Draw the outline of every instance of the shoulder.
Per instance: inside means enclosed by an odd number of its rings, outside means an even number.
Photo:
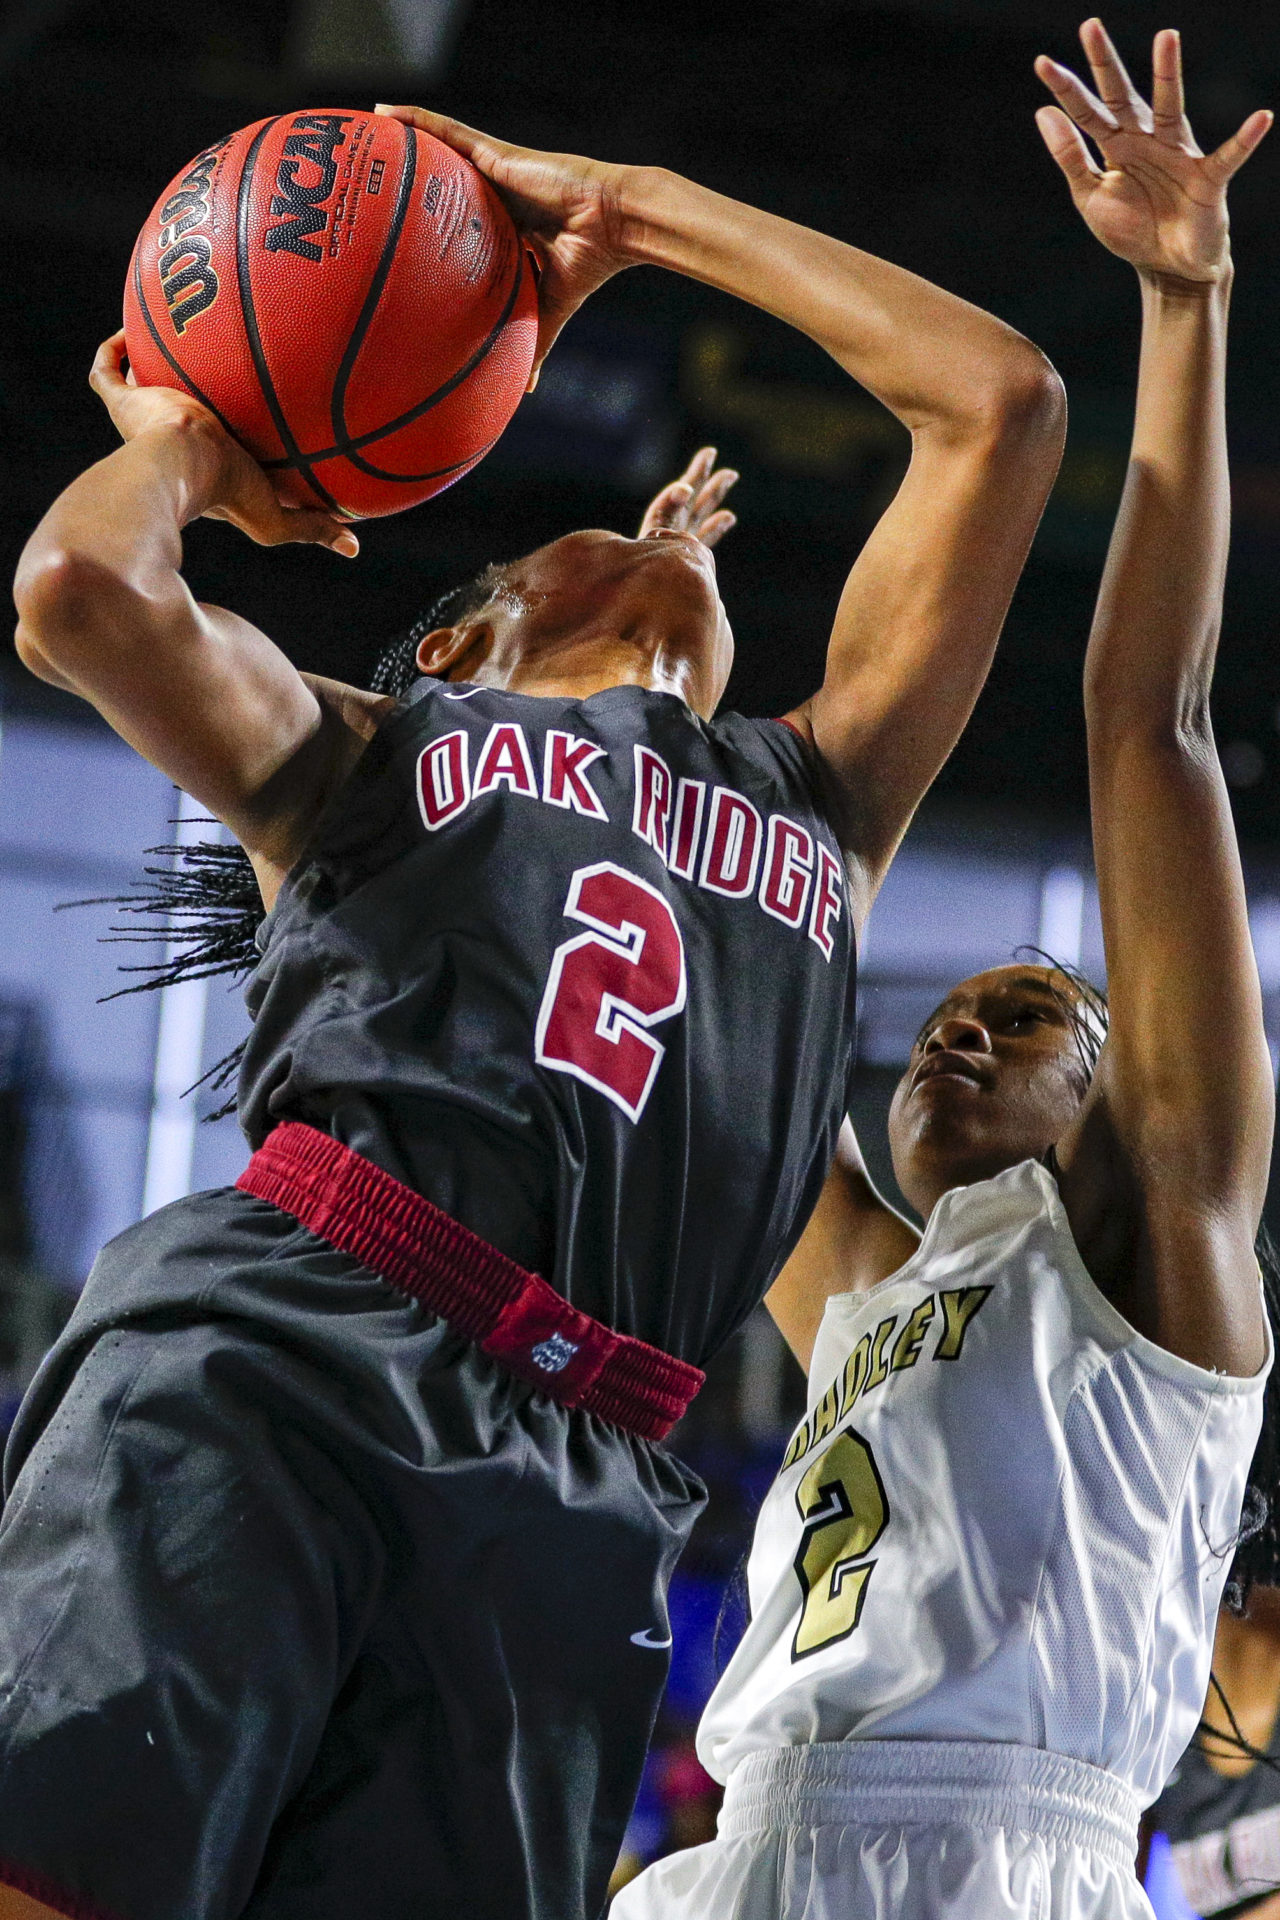
[[[310,841],[317,821],[350,776],[369,745],[399,704],[392,696],[375,694],[322,676],[303,674],[302,678],[319,703],[319,722],[311,736],[265,781],[257,795],[251,817],[232,825],[252,862],[267,908]]]
[[[301,677],[315,695],[322,707],[351,736],[353,758],[358,756],[359,748],[366,744],[399,704],[393,695],[375,693],[321,676],[303,673]]]
[[[811,741],[792,719],[776,717],[754,718],[734,712],[719,714],[708,726],[708,733],[721,749],[754,766],[772,778],[781,780],[791,787],[798,785],[817,798],[821,777],[821,764]]]

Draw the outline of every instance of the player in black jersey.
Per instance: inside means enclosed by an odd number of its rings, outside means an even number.
[[[266,543],[301,537],[352,552],[350,530],[278,504],[263,473],[185,396],[123,381],[118,339],[101,352],[93,380],[127,444],[71,485],[31,539],[18,576],[19,650],[32,670],[89,698],[123,735],[225,820],[252,858],[267,906],[239,1104],[255,1153],[239,1189],[190,1197],[146,1220],[106,1248],[14,1431],[0,1560],[0,1920],[49,1911],[137,1920],[420,1920],[583,1920],[602,1903],[666,1668],[665,1583],[701,1498],[695,1480],[656,1443],[690,1397],[702,1362],[759,1300],[815,1201],[843,1116],[853,1033],[853,940],[907,822],[971,710],[1061,451],[1061,388],[1037,352],[1000,323],[889,264],[663,173],[529,153],[406,109],[494,178],[542,263],[543,353],[570,311],[612,272],[649,261],[735,293],[808,333],[909,426],[914,450],[904,484],[857,560],[836,615],[823,687],[783,722],[714,718],[733,651],[708,545],[680,525],[680,490],[643,539],[581,531],[499,569],[455,620],[421,639],[418,680],[401,701],[306,677],[243,619],[196,604],[180,576],[182,526],[212,512]]]

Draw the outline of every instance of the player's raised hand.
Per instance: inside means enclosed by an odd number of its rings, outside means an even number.
[[[1080,38],[1091,70],[1094,92],[1067,68],[1042,55],[1034,68],[1058,103],[1038,110],[1037,122],[1048,149],[1066,177],[1076,205],[1092,232],[1108,249],[1144,272],[1195,282],[1217,282],[1228,271],[1230,263],[1226,186],[1268,132],[1274,115],[1264,110],[1249,115],[1236,133],[1211,154],[1202,154],[1184,112],[1180,36],[1168,28],[1154,36],[1152,96],[1149,103],[1137,92],[1099,18],[1091,18],[1080,27]],[[1100,151],[1104,165],[1098,166],[1087,141]]]
[[[541,268],[539,292],[540,325],[533,377],[562,327],[581,304],[613,275],[634,262],[627,252],[620,192],[628,170],[572,155],[527,149],[495,139],[448,117],[422,108],[383,104],[375,110],[434,136],[469,160],[498,191]]]
[[[703,446],[695,455],[682,475],[659,491],[647,507],[638,530],[641,538],[667,530],[693,533],[707,547],[713,547],[737,522],[736,514],[723,508],[722,503],[739,477],[737,471],[727,468],[716,469],[716,448]]]
[[[205,436],[218,457],[216,496],[203,510],[205,517],[225,519],[259,544],[272,545],[299,542],[324,545],[345,557],[355,557],[359,544],[348,526],[322,510],[290,507],[279,499],[266,472],[201,403],[179,389],[137,385],[131,372],[124,372],[125,340],[123,329],[105,340],[97,351],[89,377],[90,386],[105,405],[123,441],[131,441],[147,431],[166,427],[194,429]]]

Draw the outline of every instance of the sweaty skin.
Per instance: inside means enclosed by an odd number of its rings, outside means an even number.
[[[1110,1033],[1087,1090],[1069,1017],[1045,968],[1002,967],[961,983],[927,1021],[895,1096],[889,1124],[895,1171],[906,1196],[925,1218],[943,1192],[1056,1148],[1062,1197],[1076,1243],[1092,1278],[1136,1329],[1183,1359],[1243,1377],[1257,1373],[1267,1350],[1253,1248],[1269,1172],[1275,1096],[1237,844],[1208,714],[1230,528],[1224,394],[1226,321],[1231,279],[1225,187],[1269,129],[1271,115],[1257,112],[1214,155],[1201,155],[1183,112],[1179,37],[1168,30],[1155,36],[1152,105],[1138,96],[1098,20],[1080,29],[1098,93],[1045,58],[1036,69],[1060,103],[1039,113],[1040,129],[1093,233],[1139,270],[1143,321],[1136,417],[1128,475],[1088,645],[1085,684],[1093,837],[1110,991]],[[849,1128],[810,1227],[768,1298],[778,1324],[806,1367],[829,1294],[876,1285],[907,1259],[919,1237],[873,1190]],[[1080,129],[1101,149],[1105,170],[1091,158]]]

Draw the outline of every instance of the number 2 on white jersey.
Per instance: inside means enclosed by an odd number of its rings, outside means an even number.
[[[868,1445],[853,1430],[845,1430],[806,1471],[796,1492],[797,1507],[806,1525],[793,1563],[805,1598],[792,1649],[793,1662],[846,1638],[857,1627],[874,1562],[864,1559],[882,1535],[890,1514],[878,1468]]]
[[[682,1011],[687,994],[683,941],[671,906],[654,887],[608,861],[574,872],[563,912],[591,929],[561,944],[553,955],[536,1025],[535,1057],[541,1065],[573,1075],[611,1098],[633,1122],[640,1119],[665,1049],[647,1030]]]

